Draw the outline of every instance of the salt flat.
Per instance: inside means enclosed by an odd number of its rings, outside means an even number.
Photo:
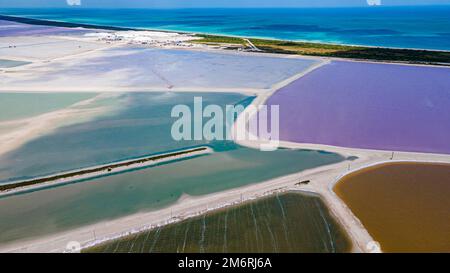
[[[288,58],[255,55],[233,52],[188,50],[172,49],[161,49],[123,46],[119,48],[110,48],[70,59],[66,58],[62,60],[35,65],[32,70],[17,70],[13,73],[5,73],[0,76],[0,80],[4,83],[0,89],[32,91],[37,89],[55,91],[116,91],[161,91],[165,90],[182,91],[231,91],[244,92],[250,90],[270,89],[274,85],[307,69],[320,61],[314,59]],[[67,41],[63,43],[41,45],[61,48],[73,46],[80,42]],[[42,49],[39,58],[46,54],[55,54]],[[20,55],[20,49],[8,49],[4,51],[17,51],[15,57]]]
[[[36,25],[31,25],[15,22],[3,20],[0,20],[0,37],[9,37],[26,36],[51,35],[57,35],[76,34],[80,34],[84,33],[89,32],[88,30],[73,28],[56,27]]]
[[[258,91],[270,89],[281,82],[293,77],[322,61],[316,58],[308,58],[263,54],[250,54],[242,52],[220,50],[204,45],[189,43],[190,40],[199,39],[191,35],[148,31],[120,31],[90,30],[37,26],[4,21],[0,21],[0,56],[7,60],[33,62],[27,66],[2,69],[4,73],[0,73],[0,91],[44,91],[57,92],[72,91],[76,92],[91,91],[195,91],[257,93]]]
[[[54,59],[78,54],[105,47],[103,44],[89,41],[67,39],[62,37],[48,37],[42,38],[40,37],[30,36],[28,37],[0,37],[0,55],[4,58],[10,58],[28,61],[49,61]]]

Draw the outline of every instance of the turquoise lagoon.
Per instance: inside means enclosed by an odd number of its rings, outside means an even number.
[[[0,244],[7,242],[44,235],[53,234],[85,225],[132,214],[137,212],[153,210],[167,206],[177,201],[183,193],[191,195],[201,195],[259,182],[287,174],[292,173],[322,165],[335,163],[344,160],[340,155],[316,151],[290,150],[279,150],[275,152],[262,152],[229,144],[226,150],[209,155],[163,165],[71,184],[8,197],[0,199]]]
[[[30,64],[30,62],[20,61],[10,60],[4,59],[0,59],[0,68],[11,68],[20,66],[28,64]]]
[[[18,149],[0,158],[0,183],[56,173],[86,167],[134,158],[199,145],[209,144],[207,141],[174,141],[171,135],[171,127],[176,118],[170,117],[173,105],[184,104],[192,108],[195,96],[202,96],[203,104],[232,105],[239,103],[245,105],[250,103],[253,98],[239,94],[225,93],[183,93],[161,92],[159,93],[129,93],[105,98],[92,102],[97,106],[103,106],[114,105],[113,110],[87,122],[83,122],[59,128],[56,132],[34,139]],[[90,104],[85,107],[92,107]]]
[[[327,164],[339,162],[346,159],[337,154],[318,151],[281,149],[273,152],[264,152],[239,146],[232,142],[222,141],[206,142],[199,141],[175,142],[170,136],[170,128],[173,120],[169,117],[172,106],[179,103],[192,104],[194,96],[201,95],[205,103],[217,103],[221,105],[237,103],[248,104],[253,98],[237,94],[151,93],[139,93],[120,96],[122,109],[112,114],[100,117],[93,121],[64,127],[49,135],[44,136],[31,142],[0,160],[3,181],[22,176],[26,177],[126,158],[202,144],[210,145],[216,152],[212,154],[119,174],[85,181],[77,181],[72,184],[48,187],[44,189],[0,198],[0,243],[4,243],[57,233],[85,225],[120,217],[143,211],[153,210],[173,204],[182,194],[201,195],[259,182],[280,176]]]
[[[95,93],[0,93],[0,121],[12,120],[30,117],[65,108],[81,101],[86,100],[95,96]]]

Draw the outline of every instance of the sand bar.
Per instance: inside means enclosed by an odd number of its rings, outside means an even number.
[[[99,166],[95,166],[63,173],[55,174],[51,176],[39,177],[29,180],[21,181],[17,181],[0,185],[0,197],[31,190],[36,190],[44,187],[70,183],[77,180],[81,180],[90,179],[104,175],[110,175],[121,172],[151,166],[185,158],[207,154],[214,151],[208,147],[196,147],[167,153],[163,153],[124,161],[116,162]]]

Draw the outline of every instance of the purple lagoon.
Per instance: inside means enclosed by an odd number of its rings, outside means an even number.
[[[449,68],[367,63],[336,61],[322,67],[281,89],[268,100],[268,105],[280,105],[280,136],[282,140],[304,143],[324,144],[337,146],[383,150],[439,153],[450,154],[450,73]]]

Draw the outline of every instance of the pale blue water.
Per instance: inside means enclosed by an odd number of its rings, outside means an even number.
[[[97,94],[93,93],[0,93],[0,122],[3,121],[19,119],[35,116],[68,107],[74,104],[93,97]]]
[[[0,68],[11,68],[21,66],[23,65],[30,64],[30,62],[18,61],[2,59],[0,59]]]
[[[301,40],[377,46],[433,49],[450,50],[450,6],[420,6],[418,7],[373,7],[355,8],[259,9],[190,9],[168,10],[134,9],[23,9],[0,9],[1,14],[88,24],[194,32],[223,34],[241,36],[260,37],[293,40]]]
[[[174,203],[184,193],[191,195],[201,195],[221,191],[255,183],[322,165],[336,163],[345,159],[336,154],[317,151],[295,150],[284,149],[271,152],[266,152],[245,148],[230,143],[226,150],[217,152],[213,154],[151,168],[101,178],[69,185],[61,186],[0,199],[0,244],[11,241],[56,233],[104,220],[117,218],[142,211],[151,211]]]
[[[154,210],[174,203],[185,193],[191,195],[202,195],[234,188],[263,181],[323,165],[339,162],[346,159],[337,154],[319,151],[280,149],[272,152],[264,152],[239,146],[229,141],[185,141],[177,142],[171,138],[170,129],[174,119],[170,117],[172,106],[178,104],[193,105],[193,96],[202,96],[205,104],[237,104],[248,105],[254,98],[232,93],[133,93],[117,98],[123,109],[106,116],[99,117],[95,120],[64,127],[34,140],[0,159],[0,181],[18,177],[33,176],[102,163],[195,145],[206,144],[214,148],[213,154],[178,161],[162,165],[84,181],[77,181],[71,184],[51,186],[44,189],[0,198],[0,244],[7,242],[65,231],[84,225],[124,216],[142,211]]]
[[[50,134],[44,135],[29,142],[18,149],[0,157],[0,183],[39,176],[112,162],[199,145],[208,144],[218,147],[218,143],[212,143],[206,140],[196,141],[192,140],[176,141],[171,137],[171,127],[177,118],[171,118],[172,107],[178,104],[183,104],[193,107],[194,96],[201,96],[205,105],[216,104],[221,106],[239,104],[248,105],[253,98],[234,93],[178,93],[166,92],[164,93],[128,93],[116,98],[112,98],[110,103],[121,105],[120,109],[110,114],[100,116],[91,121],[63,127]]]

